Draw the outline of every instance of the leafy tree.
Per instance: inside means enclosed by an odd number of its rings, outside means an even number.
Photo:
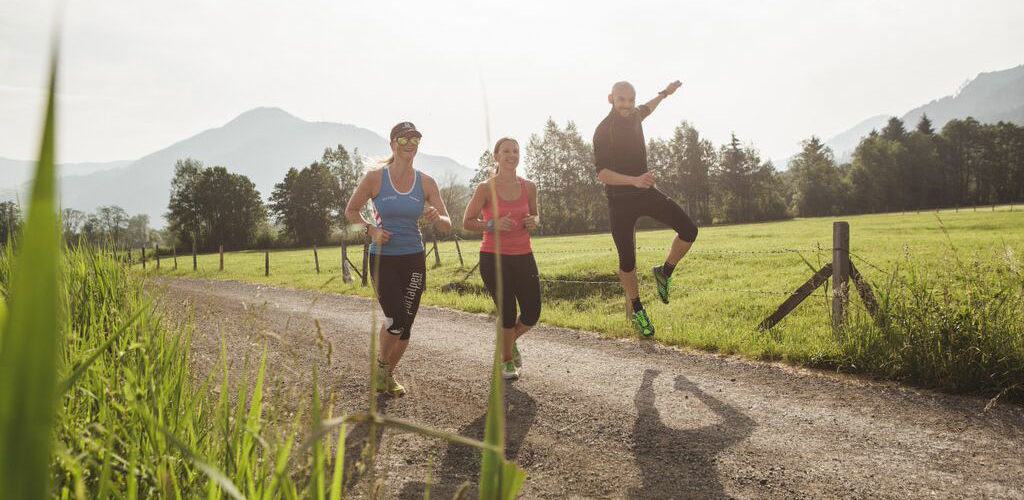
[[[941,133],[942,139],[939,143],[938,153],[946,176],[945,201],[949,204],[958,206],[970,204],[972,199],[972,186],[976,181],[981,160],[979,149],[982,130],[981,124],[970,117],[964,120],[950,120],[943,128]]]
[[[687,122],[682,122],[675,130],[670,145],[673,157],[676,158],[674,176],[670,177],[670,184],[691,217],[699,224],[708,224],[712,223],[711,212],[712,187],[711,174],[716,162],[714,146],[710,141],[701,138],[698,131]]]
[[[753,170],[743,149],[735,134],[732,134],[729,146],[722,146],[719,155],[720,160],[714,172],[714,177],[717,212],[717,218],[724,222],[741,222],[747,220],[747,215],[750,211],[751,193],[750,177]]]
[[[898,142],[877,134],[863,139],[854,151],[850,177],[853,192],[850,207],[852,211],[863,213],[895,210],[901,208],[903,199],[898,180],[898,164],[905,159],[905,148]]]
[[[802,151],[793,158],[789,165],[789,170],[795,192],[793,202],[798,216],[809,217],[837,214],[842,207],[841,198],[843,194],[840,173],[835,163],[832,152],[818,137],[813,136],[802,143]]]
[[[69,243],[78,237],[86,218],[86,214],[79,210],[70,208],[66,208],[61,211],[61,218],[63,239]]]
[[[922,116],[918,123],[916,127],[917,132],[929,136],[934,135],[934,129],[931,121],[926,114],[922,114]]]
[[[338,202],[342,195],[338,180],[325,165],[318,162],[300,170],[291,167],[281,183],[276,184],[270,200],[270,210],[274,214],[276,221],[284,226],[285,232],[299,244],[308,245],[325,242],[334,221],[338,220],[340,206]]]
[[[248,248],[254,241],[257,226],[266,216],[266,210],[254,183],[244,175],[231,173],[224,167],[218,166],[203,170],[198,187],[200,205],[202,209],[204,232],[206,238],[204,248],[212,250],[222,245],[227,249],[237,249]]]
[[[151,244],[149,222],[149,216],[144,214],[139,214],[129,218],[127,222],[126,233],[127,244],[133,248]]]
[[[881,134],[884,138],[895,141],[900,141],[904,139],[907,133],[903,122],[899,118],[891,117],[888,121],[886,126],[882,130]]]
[[[199,162],[192,160],[179,160],[176,165],[175,176],[172,182],[172,192],[167,218],[172,231],[182,243],[189,247],[194,240],[198,248],[212,250],[223,244],[226,249],[246,248],[253,243],[257,227],[266,218],[266,210],[252,181],[243,175],[230,173],[223,167],[206,168]]]
[[[205,168],[201,162],[190,158],[176,161],[174,176],[172,180],[169,210],[166,216],[170,228],[180,242],[187,247],[192,247],[194,242],[197,248],[205,238],[204,229],[204,214],[200,199],[200,190],[199,186],[202,172]]]
[[[128,221],[129,217],[126,211],[122,208],[113,204],[112,206],[102,206],[97,209],[96,215],[100,223],[99,231],[107,237],[116,245],[123,245],[127,244],[125,236],[128,226]]]
[[[528,176],[537,185],[539,198],[543,199],[541,232],[554,234],[602,230],[607,228],[607,210],[603,186],[597,179],[594,169],[593,149],[591,144],[583,140],[575,124],[569,121],[563,131],[553,120],[548,119],[542,136],[532,134],[526,148],[526,163]]]
[[[357,148],[350,155],[343,145],[339,144],[336,148],[326,148],[319,163],[327,168],[333,176],[337,179],[340,195],[337,200],[337,205],[332,209],[337,215],[337,223],[339,227],[344,228],[348,226],[344,218],[344,208],[365,172],[365,163]]]
[[[449,173],[442,177],[440,181],[440,194],[452,219],[453,225],[456,229],[461,229],[461,221],[467,205],[473,194],[473,189],[468,186],[458,183],[455,175]],[[422,225],[426,228],[432,228],[432,225]]]
[[[489,179],[494,174],[494,161],[491,151],[485,150],[478,160],[478,165],[474,174],[469,183],[470,187],[474,187]]]
[[[722,222],[746,222],[785,218],[786,214],[785,202],[782,196],[784,185],[771,163],[762,162],[758,152],[752,147],[743,147],[733,133],[730,143],[721,147],[717,167],[713,173],[716,205],[716,219]]]
[[[944,176],[938,157],[936,135],[926,132],[930,128],[930,124],[924,122],[927,117],[923,117],[916,130],[910,134],[903,142],[906,149],[905,165],[898,169],[901,173],[900,186],[904,191],[905,203],[903,208],[910,209],[916,209],[934,207],[940,203],[944,180]]]

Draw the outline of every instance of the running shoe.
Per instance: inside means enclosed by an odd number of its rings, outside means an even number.
[[[662,266],[657,266],[651,269],[657,285],[657,290],[660,300],[665,304],[669,304],[669,288],[673,278],[664,274]]]
[[[400,384],[396,381],[392,373],[388,372],[386,376],[386,381],[388,390],[387,391],[388,394],[394,397],[400,397],[406,395],[406,389]]]
[[[521,353],[518,347],[517,342],[514,342],[512,347],[513,349],[513,362],[517,368],[522,368],[522,360]]]
[[[655,329],[650,321],[645,309],[641,309],[633,313],[632,318],[633,325],[643,336],[648,338],[653,337],[655,333]]]
[[[508,361],[503,363],[502,368],[502,375],[505,380],[511,381],[518,380],[519,376],[519,371],[515,365],[514,361]]]
[[[377,392],[384,393],[388,392],[389,389],[387,380],[388,374],[388,367],[386,364],[378,362],[376,377],[374,381],[374,387]]]

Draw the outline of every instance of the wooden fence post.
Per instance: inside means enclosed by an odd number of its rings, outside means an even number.
[[[145,249],[145,245],[140,246],[140,258],[143,270],[147,269],[146,268]]]
[[[155,245],[155,251],[154,255],[156,264],[156,269],[159,270],[160,268],[160,257],[159,244]]]
[[[178,267],[177,263],[176,254],[176,246],[172,244],[172,248],[173,268],[176,271]]]
[[[833,222],[833,261],[832,265],[833,279],[833,327],[837,330],[841,328],[845,319],[846,308],[848,303],[848,295],[850,271],[849,244],[849,224],[845,222]]]
[[[361,280],[361,285],[365,287],[366,285],[367,287],[368,267],[369,243],[364,242],[363,249],[362,271]]]
[[[351,283],[353,280],[351,273],[347,255],[347,243],[343,240],[341,244],[341,256],[342,264],[343,282],[347,283]]]
[[[432,235],[433,244],[432,242],[433,247],[433,251],[435,256],[435,267],[440,267],[441,263],[438,249],[436,233]]]
[[[219,266],[219,270],[222,271],[224,270],[224,258],[223,245],[219,245],[219,258],[220,262]]]
[[[194,238],[193,237],[192,246],[192,253],[193,271],[196,272],[197,270],[197,256],[196,243]]]
[[[318,257],[317,247],[314,243],[313,247],[313,251],[315,266],[315,270],[317,274],[320,274],[319,262]]]
[[[265,276],[269,276],[269,268],[270,270],[269,261],[269,251],[265,251]]]
[[[761,331],[770,329],[780,321],[823,284],[828,281],[828,275],[832,273],[832,264],[826,264],[817,272],[787,298],[772,315],[765,319],[758,327]]]
[[[460,269],[464,268],[464,263],[459,242],[460,237],[456,234],[454,237],[455,244],[459,261],[459,263]]]

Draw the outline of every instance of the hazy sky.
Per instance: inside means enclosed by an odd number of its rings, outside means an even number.
[[[411,120],[425,133],[422,151],[451,157],[472,168],[487,145],[485,90],[492,137],[511,135],[524,141],[551,117],[561,124],[572,119],[588,139],[609,107],[605,99],[613,81],[632,80],[641,103],[674,78],[684,86],[646,121],[647,137],[667,136],[678,122],[687,119],[718,146],[733,132],[771,158],[780,159],[796,151],[800,141],[814,134],[828,138],[877,113],[900,114],[931,99],[953,93],[968,77],[1024,64],[1024,1],[1005,1],[652,1],[606,2],[514,1],[352,2],[344,1],[186,0],[159,2],[145,0],[67,1],[61,88],[59,161],[70,162],[134,159],[226,121],[255,106],[278,106],[305,120],[351,123],[385,135],[396,121]],[[55,3],[48,0],[4,0],[0,5],[0,157],[32,158],[37,148],[48,38]]]

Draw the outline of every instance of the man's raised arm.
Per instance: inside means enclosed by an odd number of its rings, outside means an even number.
[[[681,86],[681,82],[677,80],[671,83],[663,90],[658,92],[657,96],[644,104],[650,112],[654,111],[660,102],[673,93]]]

